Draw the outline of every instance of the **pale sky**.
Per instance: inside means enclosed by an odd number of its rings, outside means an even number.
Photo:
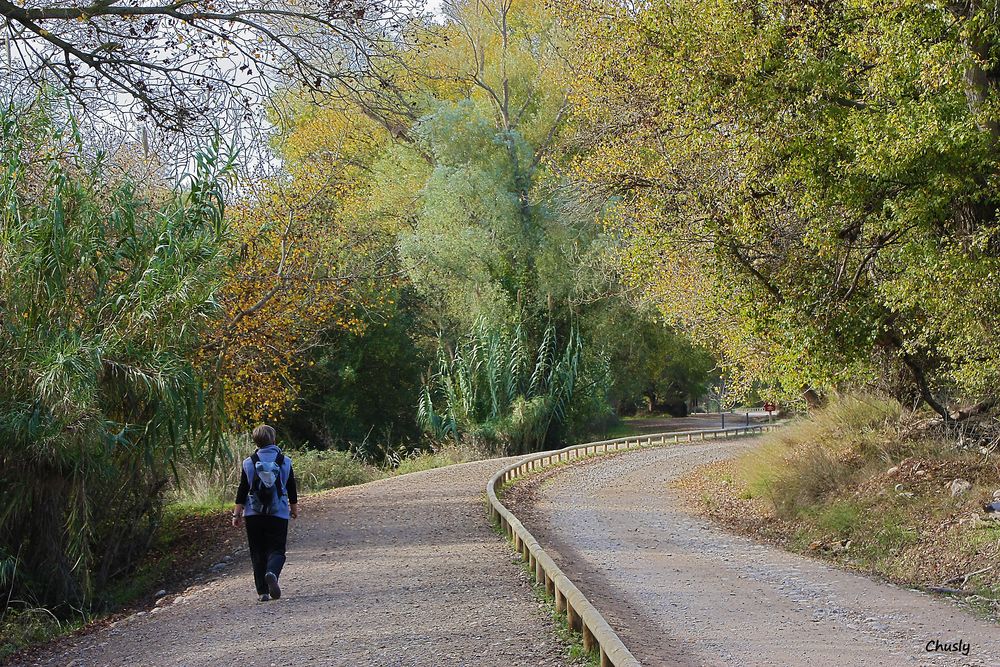
[[[441,12],[441,7],[444,0],[427,0],[427,10],[434,13],[436,15],[440,16]]]

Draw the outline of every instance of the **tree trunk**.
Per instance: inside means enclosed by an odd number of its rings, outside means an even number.
[[[920,362],[906,350],[902,340],[893,330],[887,330],[876,343],[895,352],[910,371],[919,394],[922,400],[937,413],[938,413],[946,423],[954,422],[946,406],[939,402],[934,396],[930,388],[926,375],[926,370]]]
[[[824,401],[820,394],[806,384],[801,387],[801,394],[807,405],[810,410],[822,407]]]
[[[66,517],[70,486],[68,478],[59,471],[51,469],[36,469],[25,472],[33,477],[32,517],[28,523],[27,540],[28,547],[22,555],[25,563],[24,571],[37,574],[44,573],[44,577],[31,582],[34,586],[31,591],[45,604],[73,603],[77,604],[83,601],[86,593],[78,573],[87,566],[81,562],[75,567],[68,557]]]

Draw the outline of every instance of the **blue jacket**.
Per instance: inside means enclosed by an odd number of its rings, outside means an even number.
[[[271,516],[290,520],[290,512],[289,503],[297,503],[297,492],[291,458],[286,455],[280,470],[280,481],[284,494],[281,499],[279,511]],[[257,514],[247,502],[247,496],[256,472],[252,458],[248,457],[243,460],[240,486],[237,492],[236,503],[245,506],[244,516],[253,516]],[[256,450],[261,461],[274,462],[281,451],[276,445],[270,445]]]

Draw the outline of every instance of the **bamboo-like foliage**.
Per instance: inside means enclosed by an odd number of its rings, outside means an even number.
[[[218,445],[222,419],[218,398],[207,389],[191,360],[202,332],[218,314],[214,295],[227,261],[221,179],[230,166],[217,145],[196,156],[193,173],[175,193],[163,192],[152,202],[127,178],[112,178],[101,157],[88,156],[74,127],[45,130],[42,136],[29,136],[11,116],[0,116],[0,361],[3,369],[0,395],[0,561],[17,559],[17,577],[0,582],[0,593],[10,586],[42,603],[86,603],[106,580],[124,572],[144,549],[158,519],[160,494],[173,457],[182,451],[210,459]]]
[[[546,327],[537,350],[531,350],[520,325],[512,331],[491,328],[482,320],[478,320],[469,333],[451,351],[443,342],[439,344],[437,366],[425,382],[418,405],[418,420],[425,432],[435,439],[470,437],[491,444],[500,444],[513,453],[537,451],[545,445],[553,425],[563,423],[581,371],[580,364],[583,346],[579,333],[574,330],[560,350],[554,326]]]

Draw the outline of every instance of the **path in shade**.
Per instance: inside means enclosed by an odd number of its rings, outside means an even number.
[[[283,598],[269,603],[256,603],[248,559],[242,552],[217,579],[169,602],[156,612],[133,616],[112,627],[60,645],[28,664],[65,667],[170,665],[263,667],[287,665],[419,666],[490,666],[565,665],[565,650],[554,636],[552,620],[540,610],[522,569],[512,558],[513,551],[488,527],[483,501],[486,482],[506,461],[496,460],[465,464],[388,479],[303,499],[303,517],[292,524],[287,565],[282,576]]]
[[[631,452],[592,459],[541,477],[517,494],[514,510],[549,553],[605,617],[644,665],[811,666],[1000,665],[1000,626],[975,619],[949,602],[857,575],[729,533],[687,512],[668,485],[696,465],[738,454],[752,445],[751,441],[724,441]],[[925,652],[926,644],[935,640],[970,643],[969,655]]]

